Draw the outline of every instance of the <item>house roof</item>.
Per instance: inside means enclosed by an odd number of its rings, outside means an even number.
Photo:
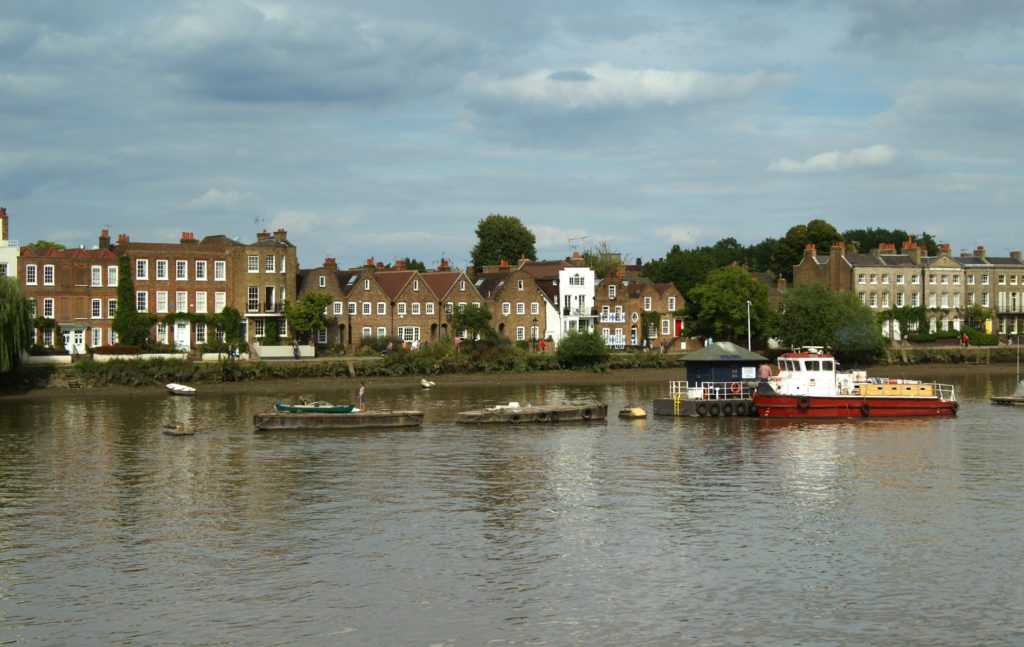
[[[766,357],[748,350],[731,342],[715,342],[709,346],[688,354],[683,359],[684,363],[701,362],[721,362],[752,361],[762,362],[767,361]]]
[[[421,273],[421,276],[428,286],[439,299],[448,294],[458,279],[464,273],[457,271],[437,271]]]
[[[118,256],[108,249],[95,249],[73,248],[61,250],[53,247],[32,248],[27,246],[22,246],[20,252],[20,256],[32,258],[76,258],[99,259],[116,259]]]
[[[386,295],[392,299],[396,298],[417,272],[414,270],[393,270],[391,271],[377,271],[374,275],[377,282]]]

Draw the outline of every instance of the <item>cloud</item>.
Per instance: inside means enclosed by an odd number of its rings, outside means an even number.
[[[242,192],[234,190],[223,191],[218,189],[210,189],[200,196],[188,202],[185,208],[189,210],[198,211],[208,211],[232,209],[255,198],[254,194],[247,192]]]
[[[886,145],[875,145],[864,148],[852,149],[846,152],[832,151],[817,154],[801,162],[784,157],[768,166],[770,170],[781,173],[805,174],[818,173],[832,173],[844,171],[888,167],[896,163],[899,157],[898,151],[893,147]]]
[[[646,106],[673,106],[729,100],[749,95],[779,82],[785,75],[757,71],[740,75],[717,75],[694,70],[680,71],[649,69],[628,69],[604,64],[583,69],[559,70],[543,68],[518,77],[503,79],[486,79],[478,75],[470,75],[464,85],[468,93],[481,97],[535,106],[561,112],[614,108],[642,108]]]

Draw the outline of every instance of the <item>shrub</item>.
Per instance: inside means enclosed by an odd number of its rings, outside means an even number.
[[[610,353],[608,347],[599,333],[573,332],[563,338],[559,344],[556,352],[559,362],[563,367],[570,368],[595,367],[607,365]]]

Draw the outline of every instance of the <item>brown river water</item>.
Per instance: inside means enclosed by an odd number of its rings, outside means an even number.
[[[668,395],[666,379],[638,373],[587,379],[490,377],[420,389],[414,381],[369,388],[370,407],[424,409],[423,429],[253,433],[250,416],[294,395],[298,386],[245,387],[184,398],[149,390],[0,399],[0,644],[37,645],[853,645],[1024,645],[1024,408],[994,407],[986,398],[1014,391],[1014,370],[936,368],[928,377],[955,384],[962,404],[958,418],[792,422],[749,419],[618,419],[614,411]],[[584,400],[606,401],[613,416],[605,422],[537,425],[459,425],[456,412],[504,402],[539,403]],[[318,398],[350,401],[353,385],[320,385]],[[173,420],[199,426],[195,436],[173,437],[159,432]]]

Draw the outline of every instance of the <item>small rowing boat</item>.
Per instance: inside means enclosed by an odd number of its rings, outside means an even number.
[[[280,402],[275,402],[275,410],[284,413],[326,413],[347,414],[353,411],[354,405],[347,404],[343,405],[337,405],[323,401],[316,401],[304,404],[287,404]]]
[[[169,383],[165,385],[168,391],[173,395],[195,396],[197,392],[195,388],[189,386],[176,383]]]

